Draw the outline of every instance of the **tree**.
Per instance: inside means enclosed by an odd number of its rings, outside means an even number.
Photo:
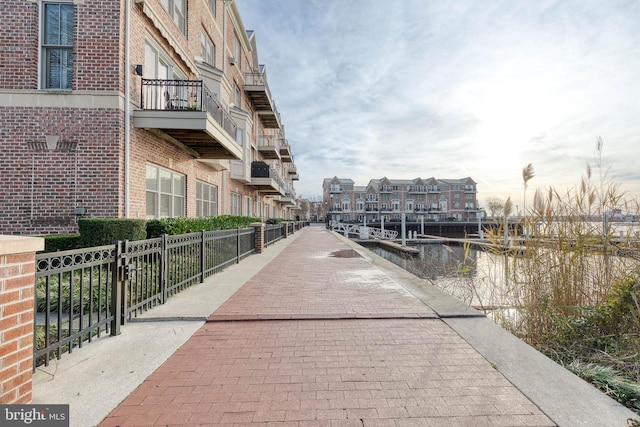
[[[502,199],[492,196],[486,199],[487,208],[489,212],[490,217],[494,218],[502,213],[505,203]]]

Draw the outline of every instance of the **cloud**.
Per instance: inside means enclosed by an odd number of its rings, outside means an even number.
[[[269,83],[283,119],[301,179],[294,184],[299,195],[319,196],[323,178],[336,175],[364,185],[372,178],[459,177],[470,176],[479,182],[479,199],[494,196],[521,198],[521,168],[533,162],[537,173],[529,188],[576,185],[594,154],[595,142],[600,135],[605,142],[603,159],[612,169],[611,178],[620,179],[633,195],[640,194],[640,181],[634,159],[640,155],[640,103],[640,30],[635,19],[640,15],[640,2],[581,0],[527,2],[450,0],[444,1],[329,0],[317,1],[277,0],[236,0],[246,28],[256,30],[260,60],[267,65]]]

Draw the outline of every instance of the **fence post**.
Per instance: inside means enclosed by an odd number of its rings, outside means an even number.
[[[255,249],[256,253],[262,253],[264,250],[264,241],[265,224],[261,222],[257,223],[252,223],[251,225],[255,230]]]
[[[285,223],[284,224],[284,238],[288,238],[289,232],[289,223],[287,222]]]
[[[111,314],[113,317],[111,324],[111,336],[115,336],[121,334],[120,326],[125,323],[126,315],[123,314],[126,310],[126,302],[124,299],[123,284],[125,280],[123,249],[124,241],[115,241],[114,264],[112,271],[111,296]]]
[[[238,264],[240,261],[240,229],[241,228],[237,227],[236,232],[236,263]]]
[[[206,254],[205,235],[205,231],[201,229],[200,256],[200,274],[201,278],[200,283],[203,283],[205,278],[205,260]]]
[[[34,363],[34,338],[35,328],[34,324],[35,302],[35,253],[44,249],[44,239],[40,238],[16,236],[0,236],[0,308],[2,328],[0,332],[0,404],[21,404],[30,403],[32,399],[32,378]]]
[[[162,238],[161,243],[161,279],[160,287],[161,285],[162,304],[166,303],[168,299],[168,273],[169,275],[168,268],[168,257],[169,259],[168,252],[167,234],[164,234],[160,237]]]

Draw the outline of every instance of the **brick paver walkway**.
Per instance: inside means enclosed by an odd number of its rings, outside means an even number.
[[[213,314],[204,326],[103,421],[102,426],[184,425],[249,426],[357,426],[553,426],[552,422],[468,344],[435,315],[433,311],[365,259],[355,254],[337,237],[323,229],[313,227],[302,230],[296,240]]]

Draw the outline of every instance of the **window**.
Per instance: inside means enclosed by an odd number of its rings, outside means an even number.
[[[207,5],[208,3],[209,8],[214,16],[216,15],[216,0],[207,0]]]
[[[171,17],[182,33],[186,35],[186,0],[161,0],[162,6],[166,9],[168,13]]]
[[[234,193],[232,191],[231,196],[231,215],[235,215],[238,216],[242,215],[241,205],[242,203],[242,199],[240,194]]]
[[[236,107],[240,109],[241,107],[241,91],[238,85],[236,84],[234,84],[234,102]]]
[[[253,215],[253,200],[251,197],[247,196],[245,198],[245,216],[252,217]]]
[[[201,33],[201,54],[204,62],[212,66],[215,66],[215,47],[213,43],[206,33],[203,30]]]
[[[216,216],[218,212],[218,186],[199,181],[197,181],[196,187],[196,216],[200,217],[209,216]]]
[[[244,129],[238,128],[236,128],[236,137],[235,139],[237,143],[239,146],[243,146],[244,142]]]
[[[241,71],[241,46],[239,38],[236,36],[234,40],[234,57],[236,64]]]
[[[185,216],[185,208],[186,180],[185,175],[153,165],[148,164],[146,168],[146,214],[148,218],[155,218],[181,216]]]
[[[43,3],[43,10],[42,53],[43,74],[42,85],[45,89],[63,89],[70,90],[72,86],[73,54],[74,6],[70,3]]]

